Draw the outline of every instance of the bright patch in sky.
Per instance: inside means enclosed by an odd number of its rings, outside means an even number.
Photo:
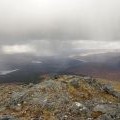
[[[107,49],[111,51],[112,50],[116,49],[120,49],[120,41],[114,41],[116,42],[112,41],[102,41],[88,40],[82,40],[80,41],[73,41],[72,43],[75,49]]]
[[[7,54],[11,54],[22,53],[34,53],[35,51],[35,49],[28,45],[5,45],[1,47],[3,48],[2,49],[3,53]]]

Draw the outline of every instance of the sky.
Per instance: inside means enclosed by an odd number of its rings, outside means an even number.
[[[68,54],[72,54],[74,50],[87,49],[110,49],[108,50],[120,49],[120,0],[0,0],[0,54],[32,53],[33,54],[45,56],[51,55]]]

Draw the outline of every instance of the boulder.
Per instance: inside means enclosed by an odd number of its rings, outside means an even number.
[[[3,115],[5,116],[0,116],[0,120],[18,120],[18,119],[11,116]]]
[[[112,86],[113,85],[108,84],[104,84],[106,85],[103,85],[103,90],[108,93],[112,93],[114,90]]]
[[[70,108],[71,113],[75,114],[79,114],[82,113],[87,112],[87,108],[81,103],[77,102],[74,102]]]
[[[70,81],[70,85],[74,87],[75,88],[79,88],[79,81],[80,80],[74,79]]]
[[[94,112],[99,112],[106,113],[110,113],[110,112],[115,110],[115,106],[114,105],[104,104],[100,104],[96,105],[93,109]]]
[[[101,116],[96,119],[97,120],[120,120],[120,112],[116,111],[113,111],[113,112],[101,115]]]
[[[110,94],[115,97],[119,99],[120,101],[120,92],[115,91],[113,87],[111,86],[113,85],[108,84],[103,86],[103,89],[106,93]]]

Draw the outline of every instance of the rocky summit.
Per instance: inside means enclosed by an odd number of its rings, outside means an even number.
[[[87,76],[65,75],[60,75],[52,76],[48,75],[43,77],[42,81],[36,84],[30,83],[29,85],[23,84],[1,84],[0,87],[0,120],[120,120],[120,83],[116,84],[118,85],[112,84],[103,81],[96,78],[97,79]]]

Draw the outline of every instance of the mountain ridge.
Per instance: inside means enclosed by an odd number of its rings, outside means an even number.
[[[1,98],[0,99],[0,120],[4,120],[5,118],[8,120],[113,120],[113,118],[116,120],[120,119],[120,113],[119,115],[120,105],[120,83],[116,90],[116,85],[114,84],[115,85],[106,82],[109,82],[104,80],[102,81],[88,76],[66,75],[45,75],[40,77],[42,78],[39,83],[35,84],[31,83],[27,85],[28,84],[1,84],[0,91]]]

